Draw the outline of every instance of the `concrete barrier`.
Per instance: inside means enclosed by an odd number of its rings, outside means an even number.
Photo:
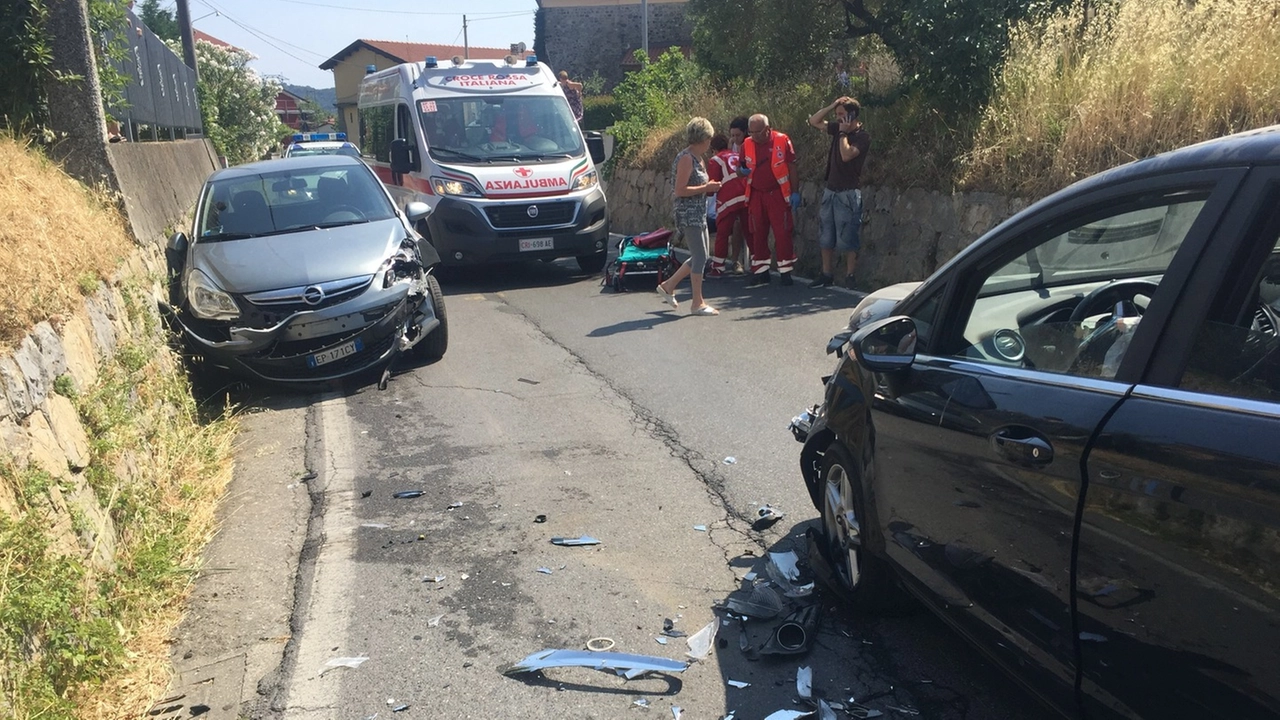
[[[185,215],[192,209],[204,182],[210,173],[218,168],[217,157],[208,139],[165,142],[119,143],[107,145],[124,199],[126,213],[135,238],[142,242],[165,242],[168,229],[177,227]]]

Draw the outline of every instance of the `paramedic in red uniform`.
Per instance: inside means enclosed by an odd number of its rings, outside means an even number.
[[[711,260],[711,269],[708,276],[715,278],[722,277],[726,271],[726,260],[730,255],[730,239],[736,226],[747,224],[745,181],[738,174],[740,157],[738,152],[730,149],[728,140],[724,135],[718,134],[712,138],[711,148],[714,153],[708,164],[708,172],[711,180],[723,183],[715,196],[716,235]]]
[[[746,286],[755,287],[770,284],[769,268],[771,256],[768,239],[772,229],[775,245],[774,251],[782,285],[791,285],[795,256],[792,239],[793,218],[792,211],[800,206],[800,194],[794,190],[792,174],[795,155],[792,143],[786,135],[770,128],[768,119],[763,113],[750,116],[748,127],[749,139],[744,143],[740,171],[747,179],[746,193],[748,206],[751,249],[751,275]]]

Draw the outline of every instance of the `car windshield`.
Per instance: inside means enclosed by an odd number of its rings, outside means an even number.
[[[585,151],[581,133],[562,94],[548,96],[440,99],[418,102],[420,117],[433,159],[454,164],[500,161],[527,161],[549,158],[582,156]]]
[[[331,227],[394,218],[395,211],[374,177],[364,165],[341,165],[286,169],[214,180],[205,193],[197,228],[197,241],[229,240],[281,233],[318,227]]]
[[[287,154],[288,157],[297,157],[321,155],[344,155],[358,158],[361,157],[358,149],[353,146],[347,145],[348,146],[328,147],[302,146],[291,148]]]

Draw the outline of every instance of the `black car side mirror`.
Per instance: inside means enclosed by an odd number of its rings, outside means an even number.
[[[827,354],[836,354],[840,357],[844,347],[848,342],[853,334],[851,330],[846,329],[835,335],[829,340],[826,350]]]
[[[392,172],[403,174],[412,172],[418,169],[417,164],[413,156],[413,150],[406,139],[399,138],[391,141],[389,151],[390,164]]]
[[[594,164],[599,166],[605,163],[608,159],[609,154],[607,150],[604,136],[599,131],[590,131],[584,134],[588,150]]]
[[[909,316],[895,316],[877,321],[866,326],[856,332],[851,340],[859,361],[866,368],[875,372],[893,372],[909,368],[914,361],[916,352],[917,332],[914,322]]]
[[[167,267],[169,302],[172,307],[178,307],[181,303],[181,278],[183,273],[189,241],[185,233],[178,231],[171,235],[166,245],[165,252],[165,258]]]
[[[178,231],[171,235],[166,246],[166,252],[184,253],[187,251],[189,242],[185,233]]]

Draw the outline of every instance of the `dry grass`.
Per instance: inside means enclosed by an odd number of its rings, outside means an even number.
[[[89,191],[33,149],[8,136],[0,135],[0,246],[0,323],[0,350],[11,347],[38,322],[64,316],[78,307],[85,290],[112,272],[133,246],[116,205],[102,195]]]
[[[967,163],[965,185],[1023,196],[1041,195],[1113,166],[1198,141],[1280,122],[1280,0],[1146,0],[1109,5],[1085,26],[1078,10],[1068,11],[1040,25],[1015,28],[1009,57]]]

